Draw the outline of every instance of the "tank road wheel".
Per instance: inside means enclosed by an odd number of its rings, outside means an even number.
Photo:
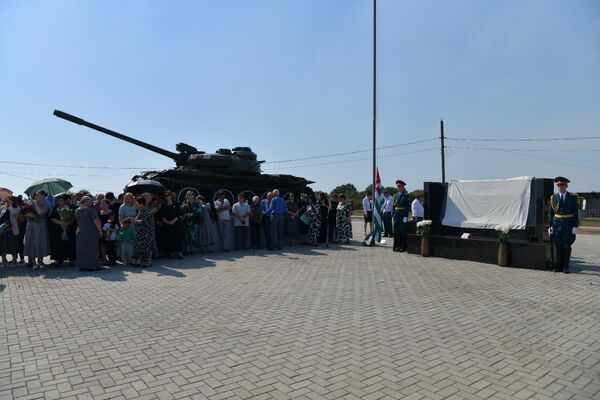
[[[225,193],[225,198],[229,200],[230,204],[231,205],[232,205],[237,202],[237,200],[234,196],[232,192],[226,189],[219,189],[214,193],[213,202],[217,200],[220,194],[221,193]]]
[[[251,203],[252,203],[252,198],[256,195],[253,191],[249,190],[246,190],[239,192],[238,195],[240,194],[244,195],[246,202]]]
[[[284,196],[283,194],[283,198],[285,201],[289,200],[290,195],[295,193],[291,192],[287,192]]]
[[[196,188],[192,187],[186,187],[182,189],[180,189],[177,193],[177,199],[180,204],[184,202],[186,200],[186,196],[187,192],[191,190],[193,192],[197,195],[196,196],[200,193],[199,192]]]

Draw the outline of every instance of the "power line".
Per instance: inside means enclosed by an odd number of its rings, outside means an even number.
[[[490,139],[492,138],[468,138],[444,137],[448,140],[461,141],[469,141],[492,142],[527,142],[560,141],[566,141],[589,140],[600,140],[600,136],[586,136],[584,137],[569,137],[547,138],[518,138],[514,139],[498,138]]]
[[[98,169],[109,170],[114,169],[119,170],[154,170],[158,168],[140,167],[122,167],[100,166],[93,166],[71,165],[45,164],[37,163],[20,162],[16,161],[0,160],[0,163],[7,164],[34,166],[52,167],[61,168],[66,168],[89,169]]]
[[[368,160],[373,160],[370,156],[369,158],[364,158],[332,162],[313,164],[292,166],[278,167],[267,169],[265,171],[273,171],[283,169],[288,169],[301,168],[321,166],[325,166],[332,165],[349,163]],[[439,147],[434,147],[418,150],[406,152],[391,154],[383,156],[378,156],[378,159],[383,158],[394,157],[402,155],[417,153],[425,152],[435,150],[439,150]]]
[[[70,174],[60,173],[59,175],[62,177],[68,176],[71,177],[102,177],[125,176],[132,176],[129,174],[125,175],[124,173],[122,174],[109,174],[105,175],[93,174]],[[49,174],[47,173],[31,172],[9,171],[3,171],[3,173],[8,174],[13,174],[13,176],[20,175],[27,175],[31,173],[33,173],[41,176],[44,175],[44,176]]]
[[[348,155],[357,154],[366,152],[370,152],[374,149],[370,148],[371,149],[366,149],[346,152],[327,154],[323,155],[292,159],[271,161],[268,161],[263,164],[287,163],[298,161],[303,161],[324,158],[334,157]],[[424,143],[438,140],[438,138],[430,138],[428,139],[416,141],[387,146],[378,147],[377,150],[381,150],[406,146],[416,144]],[[371,158],[367,158],[370,160]]]
[[[471,150],[488,150],[504,152],[517,155],[528,158],[533,158],[553,163],[571,166],[587,169],[593,170],[600,171],[600,168],[594,167],[593,166],[577,164],[573,163],[565,162],[558,158],[551,158],[536,156],[529,154],[525,154],[520,151],[522,150],[517,150],[511,149],[511,150],[496,148],[487,147],[485,148],[471,148]],[[450,147],[452,148],[461,149],[460,147]]]
[[[498,148],[482,147],[460,146],[446,146],[446,148],[458,149],[469,150],[483,150],[498,151],[521,152],[556,152],[556,149],[524,149]],[[560,152],[583,152],[585,151],[600,152],[600,149],[560,149]]]
[[[1,171],[0,170],[0,174],[16,178],[18,178],[33,181],[37,180],[34,178],[23,176],[21,176],[5,172]]]
[[[153,167],[123,167],[101,166],[69,165],[36,163],[4,160],[0,160],[0,163],[17,165],[34,166],[62,168],[90,169],[113,170],[129,170],[146,171],[151,170],[162,169],[166,167],[157,168]],[[304,161],[316,159],[342,156],[362,153],[372,151],[372,149],[354,150],[353,151],[327,154],[293,159],[270,161],[265,162],[265,164],[288,163],[298,161]],[[394,145],[378,147],[378,150],[390,149],[439,140],[436,138],[430,138],[422,140],[402,143]]]

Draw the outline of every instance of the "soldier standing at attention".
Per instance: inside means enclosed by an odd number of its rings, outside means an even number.
[[[560,272],[569,273],[569,263],[571,252],[571,245],[575,242],[579,222],[578,217],[578,205],[576,196],[567,191],[569,180],[563,177],[556,177],[555,182],[559,192],[550,197],[549,220],[550,225],[548,232],[554,243],[556,258],[556,263],[553,267],[553,272]]]
[[[394,208],[393,215],[393,225],[394,237],[393,252],[406,252],[408,231],[408,217],[410,208],[410,204],[408,194],[405,190],[405,182],[401,180],[397,180],[396,183],[398,191],[394,196],[393,201]]]

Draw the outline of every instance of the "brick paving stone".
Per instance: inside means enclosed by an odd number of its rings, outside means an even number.
[[[600,236],[578,235],[573,254],[575,274],[569,275],[394,253],[388,248],[362,248],[357,240],[352,246],[286,249],[279,254],[262,251],[188,257],[184,260],[156,260],[153,269],[141,270],[121,266],[85,274],[68,267],[34,272],[23,267],[0,268],[0,399],[109,399],[589,399],[600,398]]]

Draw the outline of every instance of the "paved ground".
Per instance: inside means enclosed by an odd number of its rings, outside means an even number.
[[[600,236],[579,236],[575,253],[580,273],[568,275],[392,253],[389,249],[360,247],[301,249],[275,254],[259,253],[239,258],[235,254],[157,263],[150,271],[119,267],[85,275],[67,268],[35,272],[21,268],[0,271],[0,398],[95,399],[180,399],[424,399],[600,399],[600,276],[594,275],[600,263]]]

